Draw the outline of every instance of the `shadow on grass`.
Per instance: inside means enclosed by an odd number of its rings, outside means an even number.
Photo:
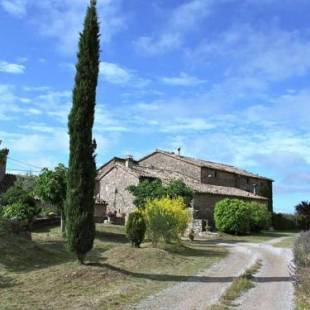
[[[208,243],[200,243],[192,242],[189,247],[187,244],[172,244],[164,246],[163,249],[168,252],[173,254],[177,254],[183,256],[191,257],[195,256],[200,257],[207,257],[223,256],[228,253],[224,251],[215,250],[213,252]],[[203,249],[202,245],[209,246]],[[198,246],[200,247],[195,247]]]
[[[46,234],[47,233],[51,233],[53,229],[57,228],[58,227],[60,226],[58,225],[49,225],[51,226],[42,227],[33,229],[32,232],[34,233],[38,233],[38,234],[42,233]]]
[[[238,277],[231,276],[225,277],[214,277],[194,275],[194,276],[177,275],[169,274],[152,274],[132,272],[106,263],[88,263],[87,266],[92,266],[96,267],[107,268],[111,270],[122,274],[128,276],[135,278],[144,279],[155,281],[168,282],[181,282],[206,283],[229,283]],[[253,280],[255,282],[265,283],[272,282],[289,282],[293,280],[289,277],[254,277]]]
[[[0,289],[7,288],[9,288],[15,286],[17,282],[16,281],[15,279],[5,276],[0,275]]]
[[[124,234],[112,232],[100,231],[97,230],[96,233],[96,238],[97,238],[102,241],[111,242],[123,243],[127,243],[129,242],[125,235]]]
[[[72,261],[74,260],[74,256],[67,251],[65,242],[62,240],[52,240],[32,241],[26,240],[21,237],[11,234],[9,234],[0,239],[0,264],[9,271],[18,272],[26,272]]]

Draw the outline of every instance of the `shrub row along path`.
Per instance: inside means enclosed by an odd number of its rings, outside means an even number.
[[[184,310],[195,309],[207,309],[212,305],[217,303],[222,295],[232,282],[234,278],[240,275],[247,269],[253,265],[259,258],[262,262],[262,266],[259,272],[255,276],[254,280],[256,285],[247,293],[235,302],[239,309],[249,310],[254,309],[275,310],[279,309],[284,310],[289,310],[293,309],[293,300],[294,296],[293,285],[289,276],[289,265],[292,258],[291,249],[273,248],[272,243],[280,241],[281,237],[264,243],[257,244],[251,243],[219,244],[229,247],[230,251],[229,255],[211,268],[192,277],[188,280],[174,285],[142,301],[133,308],[136,309],[180,309]]]

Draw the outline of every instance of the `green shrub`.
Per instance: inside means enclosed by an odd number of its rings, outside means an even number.
[[[165,197],[173,198],[182,197],[187,205],[188,207],[193,197],[193,191],[181,180],[173,180],[166,186],[163,185],[161,180],[157,179],[152,180],[145,180],[141,181],[138,185],[133,185],[128,187],[127,190],[135,197],[133,202],[137,208],[144,208],[148,200],[159,199]]]
[[[184,199],[179,197],[180,198],[169,199],[171,198],[165,198],[150,200],[146,203],[144,214],[145,213],[148,234],[152,242],[155,247],[161,238],[166,242],[169,242],[179,240],[180,235],[184,233],[187,227],[189,220],[189,213],[187,209],[185,204]]]
[[[18,202],[7,206],[4,209],[3,216],[4,218],[9,220],[26,221],[30,222],[40,213],[41,209],[36,206],[32,206]]]
[[[246,203],[250,210],[251,215],[250,216],[250,230],[253,232],[260,232],[261,230],[269,228],[271,224],[271,214],[268,210],[268,209],[266,205],[255,202]]]
[[[273,213],[272,216],[272,225],[275,230],[291,230],[296,229],[298,228],[297,219],[295,215],[291,214],[277,213]]]
[[[126,234],[128,238],[131,242],[133,246],[138,247],[140,247],[140,245],[143,241],[145,236],[146,229],[146,225],[143,213],[141,211],[137,210],[131,213],[130,212],[126,225]]]
[[[299,220],[299,224],[303,230],[309,230],[310,228],[310,202],[308,201],[302,201],[297,205],[295,206],[296,212],[298,216]]]
[[[138,208],[144,208],[145,204],[146,204],[147,200],[152,199],[160,198],[166,195],[166,191],[163,185],[162,186],[162,181],[158,179],[154,179],[156,180],[145,180],[141,181],[138,185],[132,185],[127,188],[127,189],[134,197],[133,204]]]
[[[303,267],[310,267],[310,231],[306,231],[308,232],[302,232],[295,242],[294,249],[294,259],[296,266]]]
[[[33,206],[37,205],[33,197],[21,187],[19,186],[13,186],[7,190],[7,192],[2,195],[1,196],[0,203],[2,206],[11,205],[17,203],[27,204],[28,205]]]
[[[228,199],[228,198],[218,202],[215,207],[214,214],[215,224],[217,229],[222,232],[233,234],[246,234],[250,232],[250,218],[251,212],[249,207],[244,201],[236,199]]]
[[[181,180],[174,180],[170,182],[166,188],[167,195],[169,198],[173,198],[182,197],[184,200],[187,206],[190,206],[190,204],[193,198],[193,191]]]

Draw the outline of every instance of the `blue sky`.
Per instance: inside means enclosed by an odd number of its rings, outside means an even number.
[[[156,148],[174,151],[180,145],[183,154],[235,165],[274,179],[274,199],[276,211],[293,212],[295,203],[310,198],[310,133],[309,129],[310,97],[310,26],[309,18],[310,2],[306,0],[149,0],[97,0],[101,24],[101,67],[94,134],[98,143],[97,156],[98,167],[114,155],[121,156],[132,154],[138,158]],[[9,169],[35,170],[39,167],[53,167],[59,162],[67,163],[68,154],[67,117],[70,108],[78,37],[87,4],[87,0],[0,0],[0,138],[10,151]],[[19,163],[13,159],[33,165],[32,167]]]

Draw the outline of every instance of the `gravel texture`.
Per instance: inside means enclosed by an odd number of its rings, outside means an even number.
[[[130,309],[157,309],[168,310],[176,309],[180,310],[203,309],[207,309],[212,305],[216,304],[221,296],[232,282],[234,278],[240,275],[247,269],[255,263],[257,259],[262,259],[262,266],[255,279],[256,286],[243,296],[236,301],[237,309],[252,310],[250,309],[277,310],[293,309],[293,286],[290,280],[288,266],[292,258],[291,250],[287,249],[275,248],[272,246],[273,240],[268,242],[257,244],[248,243],[222,244],[230,248],[230,254],[218,263],[214,265],[209,269],[196,275],[186,281],[178,283],[165,289],[158,293],[153,295],[142,301]]]
[[[262,266],[259,272],[255,276],[254,280],[256,283],[255,287],[249,291],[235,302],[240,305],[235,309],[254,310],[258,309],[271,310],[275,310],[279,309],[284,310],[289,310],[294,309],[294,289],[290,278],[289,269],[289,264],[291,264],[292,258],[292,251],[289,249],[276,248],[269,244],[262,244],[254,248],[262,261]]]

